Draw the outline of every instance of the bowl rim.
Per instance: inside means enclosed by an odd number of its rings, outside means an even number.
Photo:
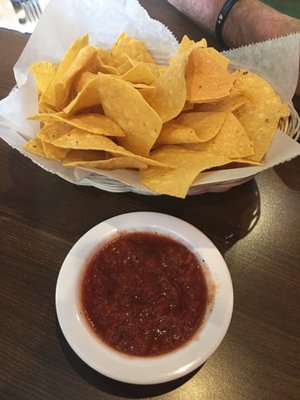
[[[181,377],[193,371],[204,363],[215,351],[222,341],[229,327],[233,310],[233,290],[231,278],[225,261],[216,247],[199,229],[185,221],[167,214],[152,212],[133,212],[116,216],[101,222],[85,233],[73,246],[67,255],[59,272],[56,287],[55,298],[56,312],[61,329],[67,341],[75,353],[89,366],[100,373],[110,378],[120,381],[133,384],[155,384],[170,381]],[[78,287],[83,270],[86,265],[88,257],[104,242],[121,231],[152,231],[172,237],[186,244],[207,267],[217,288],[212,309],[203,326],[188,342],[172,352],[152,357],[140,357],[130,356],[118,352],[102,342],[88,327],[79,302]]]

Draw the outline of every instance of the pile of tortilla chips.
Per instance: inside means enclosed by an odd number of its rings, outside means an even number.
[[[100,169],[134,169],[139,171],[141,181],[154,192],[184,198],[196,177],[203,171],[235,163],[259,165],[271,142],[280,118],[288,116],[289,110],[287,104],[282,104],[274,89],[262,78],[246,70],[230,71],[228,59],[214,49],[208,47],[205,40],[196,43],[185,36],[180,44],[176,55],[170,59],[168,65],[158,65],[143,42],[121,33],[110,51],[89,44],[87,35],[76,40],[69,47],[60,63],[56,65],[46,61],[41,61],[31,66],[29,70],[35,77],[39,100],[39,113],[28,118],[41,121],[41,128],[35,137],[25,144],[25,149],[37,155],[62,162],[64,166]]]

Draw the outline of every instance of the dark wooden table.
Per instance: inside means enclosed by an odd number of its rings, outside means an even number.
[[[299,399],[300,388],[299,375],[299,334],[300,198],[300,157],[260,174],[254,179],[225,193],[200,195],[182,200],[165,196],[144,196],[130,193],[115,194],[88,187],[75,186],[43,170],[0,140],[0,247],[1,317],[0,364],[1,400],[90,399],[143,398],[180,399],[223,399],[272,400]],[[110,217],[132,211],[156,211],[170,214],[192,223],[207,235],[221,251],[228,265],[234,285],[235,301],[232,321],[226,337],[218,349],[202,368],[179,380],[160,385],[138,386],[116,382],[97,373],[81,361],[71,349],[62,334],[57,321],[54,301],[56,280],[63,260],[74,243],[83,233],[98,223]],[[0,29],[0,98],[5,97],[14,85],[12,68],[27,41],[28,36]],[[185,32],[193,39],[201,39],[203,32],[166,3],[157,0],[140,2],[149,10],[150,15],[168,25],[180,40]],[[215,44],[209,37],[209,44]]]

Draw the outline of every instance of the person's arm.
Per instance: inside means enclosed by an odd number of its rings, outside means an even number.
[[[195,22],[201,26],[207,31],[212,34],[214,33],[215,26],[218,14],[221,9],[223,5],[225,0],[166,0],[176,8]]]
[[[296,32],[300,32],[300,20],[281,13],[258,0],[239,0],[233,7],[229,13],[223,27],[222,34],[223,39],[228,47],[237,47],[241,45],[262,41],[270,38],[274,38]],[[176,8],[212,34],[214,34],[217,17],[226,0],[167,0]],[[300,96],[300,75],[296,94]]]
[[[223,38],[225,43],[231,47],[236,47],[244,44],[253,43],[286,35],[290,33],[300,32],[300,20],[289,16],[280,12],[257,0],[242,0],[237,2],[228,15],[228,17],[224,24],[223,31]]]

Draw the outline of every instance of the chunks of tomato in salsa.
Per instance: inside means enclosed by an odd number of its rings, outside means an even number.
[[[100,338],[110,346],[119,351],[128,354],[138,356],[150,356],[157,355],[174,350],[191,338],[201,324],[205,315],[208,299],[208,289],[202,268],[196,256],[183,244],[169,237],[151,232],[123,232],[99,249],[87,266],[83,276],[81,291],[82,306],[87,319],[92,328]]]

